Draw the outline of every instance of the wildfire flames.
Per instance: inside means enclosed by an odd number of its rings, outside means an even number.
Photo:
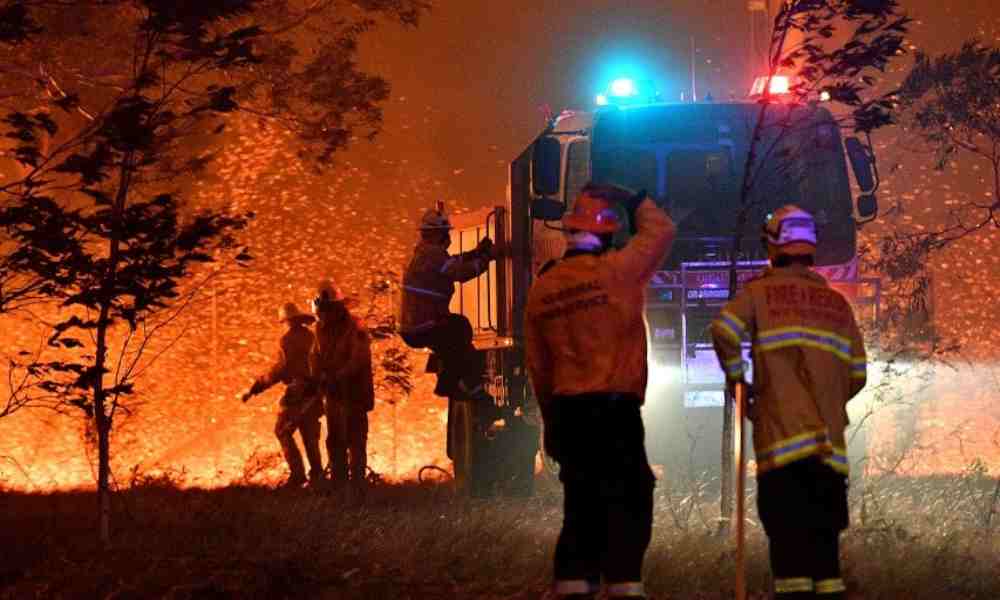
[[[277,308],[290,300],[304,309],[319,280],[331,276],[353,301],[352,312],[373,322],[391,312],[391,299],[370,292],[372,282],[396,279],[415,239],[414,215],[434,201],[435,180],[408,177],[405,166],[382,162],[367,170],[345,162],[325,174],[310,169],[280,132],[235,118],[226,151],[203,178],[182,191],[195,207],[210,206],[257,213],[246,240],[255,259],[248,270],[227,265],[177,320],[151,343],[148,358],[165,351],[137,381],[137,395],[128,401],[129,411],[116,414],[112,453],[117,484],[126,485],[134,468],[141,474],[168,473],[190,486],[221,486],[251,475],[255,482],[275,483],[287,475],[272,431],[281,390],[273,389],[243,405],[235,397],[271,365],[283,327],[278,321]],[[81,412],[70,417],[28,410],[2,420],[0,485],[39,490],[94,485],[94,461]],[[444,452],[446,401],[431,394],[433,378],[422,373],[426,355],[412,352],[414,390],[410,396],[390,386],[380,386],[370,420],[369,465],[387,478],[413,477],[426,464],[449,465]],[[5,322],[9,354],[38,347],[41,334],[35,321]],[[400,342],[388,339],[375,344],[376,364],[383,350]]]
[[[438,199],[442,184],[430,175],[414,174],[406,164],[383,161],[363,166],[344,162],[325,174],[313,171],[282,134],[249,120],[234,118],[224,152],[204,177],[181,190],[194,206],[213,206],[257,213],[246,240],[255,259],[250,269],[226,267],[187,310],[149,347],[148,356],[163,354],[137,381],[137,394],[116,417],[112,453],[116,484],[124,487],[135,472],[141,477],[165,473],[184,485],[210,487],[241,481],[276,483],[286,475],[272,431],[280,390],[272,390],[243,406],[235,397],[270,365],[283,326],[277,320],[277,307],[290,300],[303,307],[320,278],[331,277],[354,299],[354,313],[375,320],[391,312],[391,300],[370,290],[371,282],[397,279],[414,241],[414,216]],[[963,343],[963,358],[956,370],[940,367],[933,379],[908,382],[907,399],[922,398],[918,411],[886,410],[870,424],[869,447],[887,455],[911,432],[921,433],[920,450],[905,467],[916,473],[957,472],[977,458],[1000,464],[1000,410],[995,400],[1000,390],[1000,377],[996,365],[1000,334],[995,326],[996,298],[1000,298],[1000,235],[992,231],[961,243],[934,259],[936,320],[941,336]],[[37,490],[93,486],[94,458],[82,415],[64,416],[25,410],[0,421],[0,486]],[[445,452],[446,401],[432,395],[433,378],[422,373],[425,354],[411,354],[415,388],[409,395],[388,385],[379,386],[375,411],[370,415],[369,464],[377,472],[390,479],[411,478],[427,463],[449,468]],[[8,354],[38,347],[41,337],[36,321],[4,322]],[[376,364],[384,351],[400,342],[382,339],[376,346]],[[500,201],[500,194],[468,203],[468,209]]]
[[[278,392],[270,392],[254,400],[255,405],[247,408],[231,397],[214,399],[234,404],[227,415],[195,415],[203,398],[176,399],[176,409],[159,411],[160,417],[150,415],[125,419],[115,438],[113,449],[116,481],[119,486],[127,486],[134,473],[139,477],[166,476],[186,487],[216,487],[241,482],[272,484],[282,481],[288,474],[272,432]],[[11,417],[10,430],[4,435],[1,452],[8,458],[0,469],[6,484],[19,489],[48,490],[92,486],[95,479],[94,456],[89,452],[85,434],[72,420],[59,416],[18,415]],[[414,477],[422,466],[433,463],[448,469],[449,463],[444,454],[445,403],[429,394],[420,394],[422,400],[413,399],[393,405],[381,401],[370,415],[369,466],[389,481]],[[172,422],[181,418],[188,412],[187,422]]]

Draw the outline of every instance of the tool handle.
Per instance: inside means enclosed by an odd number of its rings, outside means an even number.
[[[734,439],[737,471],[736,476],[736,525],[735,529],[736,539],[736,571],[735,594],[736,600],[745,600],[747,595],[746,584],[745,541],[745,498],[746,476],[746,458],[744,450],[745,418],[745,411],[748,400],[748,386],[744,381],[734,385],[734,414],[735,418]]]

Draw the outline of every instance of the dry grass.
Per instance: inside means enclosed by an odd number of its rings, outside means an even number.
[[[561,520],[560,496],[551,482],[545,482],[538,497],[528,500],[466,500],[454,497],[448,486],[385,486],[374,489],[363,504],[343,495],[276,491],[254,487],[179,491],[165,481],[143,480],[132,490],[118,494],[114,548],[101,553],[92,537],[94,500],[92,494],[2,495],[2,541],[6,557],[0,567],[0,598],[367,598],[493,598],[524,599],[541,597],[549,581],[551,549]],[[867,599],[1000,599],[1000,544],[996,519],[986,528],[992,479],[962,479],[881,482],[878,492],[869,488],[864,512],[845,539],[845,566],[853,597]],[[713,504],[660,486],[654,540],[648,555],[647,586],[655,598],[731,599],[732,559],[730,544],[714,538]],[[768,588],[766,546],[758,527],[750,522],[750,588],[760,595]],[[699,503],[693,511],[682,511],[684,499]]]

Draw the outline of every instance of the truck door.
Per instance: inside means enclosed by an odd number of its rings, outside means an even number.
[[[510,266],[512,313],[512,326],[514,337],[520,339],[523,334],[523,316],[534,271],[532,269],[532,220],[530,208],[532,199],[531,172],[532,146],[528,146],[510,165],[508,197],[511,235],[510,240]]]

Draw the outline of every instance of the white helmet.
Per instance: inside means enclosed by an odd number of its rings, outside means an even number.
[[[450,230],[452,227],[444,209],[444,205],[443,201],[438,201],[436,209],[429,209],[424,213],[419,226],[419,230],[423,231],[440,230]]]
[[[769,249],[776,254],[795,255],[805,255],[810,256],[815,254],[817,241],[816,224],[812,215],[795,205],[789,204],[776,211],[770,216],[764,229],[764,237]]]

